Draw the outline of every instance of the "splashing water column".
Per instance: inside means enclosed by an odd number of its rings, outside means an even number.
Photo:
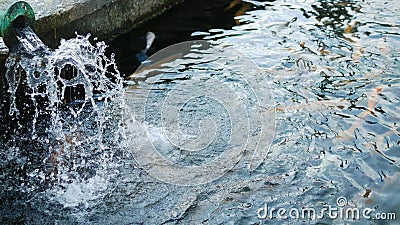
[[[15,27],[24,27],[28,26],[33,27],[35,20],[35,16],[34,12],[32,8],[27,2],[20,1],[13,4],[6,10],[0,12],[0,35],[3,39],[7,47],[11,50],[17,43],[17,39],[15,33]],[[2,77],[0,80],[0,94],[3,95],[3,83],[4,81]]]
[[[3,37],[4,41],[8,48],[11,48],[15,45],[17,41],[15,33],[14,28],[19,27],[33,26],[35,21],[35,16],[34,12],[32,8],[27,2],[20,1],[11,5],[8,9],[4,11],[0,11],[0,35]]]

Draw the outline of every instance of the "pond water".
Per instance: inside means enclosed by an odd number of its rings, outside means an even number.
[[[395,0],[383,1],[319,1],[313,0],[291,1],[229,1],[217,0],[211,3],[189,0],[165,14],[110,42],[109,52],[114,52],[117,66],[126,79],[123,104],[113,95],[124,107],[111,105],[108,113],[81,120],[89,124],[78,124],[93,131],[100,127],[105,131],[94,134],[75,128],[75,133],[97,138],[84,141],[70,133],[72,143],[81,142],[79,150],[85,154],[61,171],[62,179],[42,183],[41,175],[29,161],[42,161],[40,154],[23,151],[23,156],[16,161],[17,150],[1,143],[6,150],[1,153],[1,223],[54,224],[330,224],[397,224],[394,220],[377,220],[379,215],[400,216],[399,186],[400,180],[399,80],[400,32],[400,6]],[[157,39],[147,55],[154,54],[131,76],[138,66],[133,57],[138,50],[134,47],[136,39],[148,31],[155,32]],[[372,210],[368,218],[360,214],[360,218],[345,220],[343,215],[333,216],[322,210],[330,208]],[[104,115],[119,117],[119,112],[125,112],[118,129],[104,121]],[[319,218],[300,218],[303,208],[315,209]],[[37,150],[37,143],[25,138],[23,144],[33,151]],[[285,209],[287,218],[278,218],[277,209]],[[20,130],[11,131],[2,124],[3,133],[12,133]],[[104,138],[99,146],[92,147],[99,137]],[[124,133],[121,141],[113,134]],[[100,118],[100,123],[89,123]],[[11,134],[2,135],[2,141]],[[19,142],[17,133],[13,140]]]

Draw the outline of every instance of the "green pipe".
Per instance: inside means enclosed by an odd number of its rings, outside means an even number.
[[[11,48],[17,44],[17,40],[14,29],[18,27],[20,28],[29,26],[33,27],[35,20],[35,16],[34,12],[32,8],[27,2],[20,1],[11,5],[8,9],[4,11],[0,11],[0,35],[3,39],[7,47]]]

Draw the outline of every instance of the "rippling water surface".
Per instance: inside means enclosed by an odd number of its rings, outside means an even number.
[[[135,50],[129,50],[129,38],[148,30],[153,31],[158,37],[150,53],[154,53],[170,45],[183,41],[202,39],[214,46],[232,47],[237,51],[237,70],[221,70],[221,57],[203,51],[200,57],[175,57],[165,62],[180,62],[172,66],[177,69],[142,77],[138,76],[126,83],[125,102],[134,121],[123,121],[132,126],[125,130],[126,144],[118,156],[107,162],[113,166],[96,170],[96,174],[57,188],[24,192],[7,199],[4,194],[12,193],[13,186],[4,186],[11,191],[3,191],[2,213],[4,223],[21,222],[31,223],[82,224],[266,224],[314,224],[318,223],[335,224],[396,224],[396,221],[367,219],[344,221],[326,216],[312,221],[305,219],[259,219],[258,210],[265,206],[284,209],[312,207],[318,210],[328,206],[338,207],[338,197],[346,197],[348,207],[370,208],[382,213],[395,213],[399,217],[400,202],[398,198],[400,178],[399,115],[400,98],[399,73],[400,6],[395,0],[366,2],[362,1],[220,1],[201,3],[197,1],[187,1],[160,18],[149,22],[132,33],[120,37],[110,44],[116,55],[117,65],[127,77],[135,70],[129,58]],[[201,164],[224,152],[224,143],[236,143],[240,131],[231,115],[238,115],[242,106],[249,112],[261,110],[261,106],[275,109],[272,122],[265,117],[250,124],[246,132],[251,131],[258,139],[265,158],[252,169],[248,169],[246,152],[242,159],[226,170],[220,178],[205,184],[181,186],[168,183],[149,175],[149,169],[160,162],[149,160],[144,164],[136,158],[144,150],[155,147],[164,157],[184,166]],[[203,144],[208,146],[205,152],[185,152],[175,146],[185,145],[173,136],[163,137],[178,128],[183,129],[189,140],[199,141],[189,146],[194,148]],[[205,94],[189,99],[182,99],[192,94],[191,90],[218,93],[221,82],[243,94],[231,95],[222,94],[220,98],[208,98]],[[159,111],[171,103],[182,111],[177,127],[169,126],[174,122]],[[258,74],[265,79],[264,93],[248,91],[249,77]],[[243,99],[251,98],[253,92],[261,99],[273,96],[272,101],[260,106],[251,101],[242,104]],[[263,127],[263,121],[275,132],[255,132]],[[228,103],[237,111],[225,113]],[[142,138],[150,137],[151,143],[147,144]],[[30,184],[16,182],[28,189]],[[244,80],[237,79],[233,74],[239,74]],[[142,116],[141,106],[148,111]],[[166,58],[174,54],[165,53]],[[11,179],[4,175],[1,179]]]

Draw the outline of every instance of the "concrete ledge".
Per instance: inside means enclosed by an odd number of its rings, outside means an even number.
[[[61,38],[70,38],[74,36],[76,31],[79,34],[85,34],[90,33],[102,40],[114,37],[128,30],[136,27],[145,21],[159,14],[183,1],[184,0],[38,0],[24,0],[30,4],[35,12],[36,20],[35,31],[45,43],[51,47],[55,47]],[[2,0],[0,3],[0,10],[4,10],[18,0]],[[7,54],[8,50],[0,38],[0,54]]]

